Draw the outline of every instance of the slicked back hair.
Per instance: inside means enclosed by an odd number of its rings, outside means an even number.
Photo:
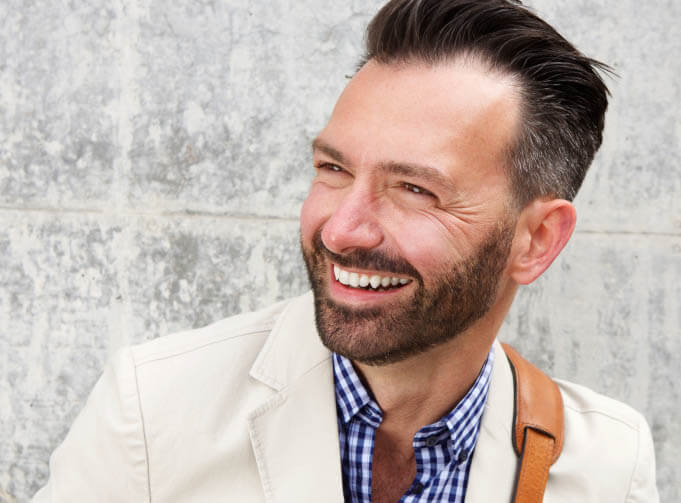
[[[520,83],[521,107],[521,125],[513,144],[509,146],[508,171],[515,202],[521,208],[536,198],[551,197],[573,200],[601,143],[608,95],[608,90],[597,70],[610,71],[607,66],[583,55],[553,28],[522,5],[519,1],[507,0],[391,0],[378,12],[367,28],[366,53],[360,66],[370,60],[385,64],[417,63],[436,64],[462,58],[472,58],[481,62],[491,70],[510,75]]]

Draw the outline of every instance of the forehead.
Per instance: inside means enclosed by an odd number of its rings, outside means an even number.
[[[419,63],[385,64],[369,61],[353,78],[339,98],[328,124],[318,137],[323,143],[332,145],[351,162],[362,164],[397,162],[433,165],[449,172],[460,170],[490,175],[495,171],[503,171],[508,151],[517,131],[520,112],[519,89],[513,77],[490,71],[481,63],[471,60],[460,60],[429,65]]]

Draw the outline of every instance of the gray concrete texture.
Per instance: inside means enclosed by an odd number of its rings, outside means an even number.
[[[277,0],[258,2],[243,0],[87,0],[3,0],[0,9],[0,503],[25,501],[47,480],[49,455],[62,439],[112,352],[122,345],[141,342],[183,328],[194,327],[304,291],[307,284],[298,250],[298,212],[312,174],[309,142],[322,127],[360,54],[364,25],[383,1]],[[620,75],[609,83],[613,94],[603,147],[576,202],[581,221],[570,245],[542,279],[522,290],[503,328],[503,337],[553,375],[578,382],[636,406],[646,415],[655,437],[662,502],[681,501],[681,407],[681,83],[681,3],[676,0],[570,0],[532,0],[531,5],[587,54],[610,63]]]

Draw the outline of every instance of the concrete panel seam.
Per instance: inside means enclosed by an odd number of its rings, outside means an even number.
[[[218,219],[245,221],[282,222],[298,223],[298,217],[283,217],[271,215],[225,214],[211,212],[195,211],[188,210],[184,211],[165,211],[112,209],[74,208],[34,207],[26,208],[0,205],[0,213],[37,213],[67,215],[94,215],[127,217],[168,218],[191,219],[195,218]]]

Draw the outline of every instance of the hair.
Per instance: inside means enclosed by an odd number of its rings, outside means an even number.
[[[370,60],[386,64],[421,62],[435,64],[463,58],[472,58],[497,71],[511,76],[520,83],[521,111],[520,130],[509,149],[507,168],[515,203],[522,207],[537,198],[549,197],[572,200],[582,183],[588,168],[602,141],[602,133],[609,92],[597,70],[611,72],[607,65],[583,55],[553,28],[517,1],[509,0],[390,0],[376,15],[367,28],[366,51],[360,67]]]

